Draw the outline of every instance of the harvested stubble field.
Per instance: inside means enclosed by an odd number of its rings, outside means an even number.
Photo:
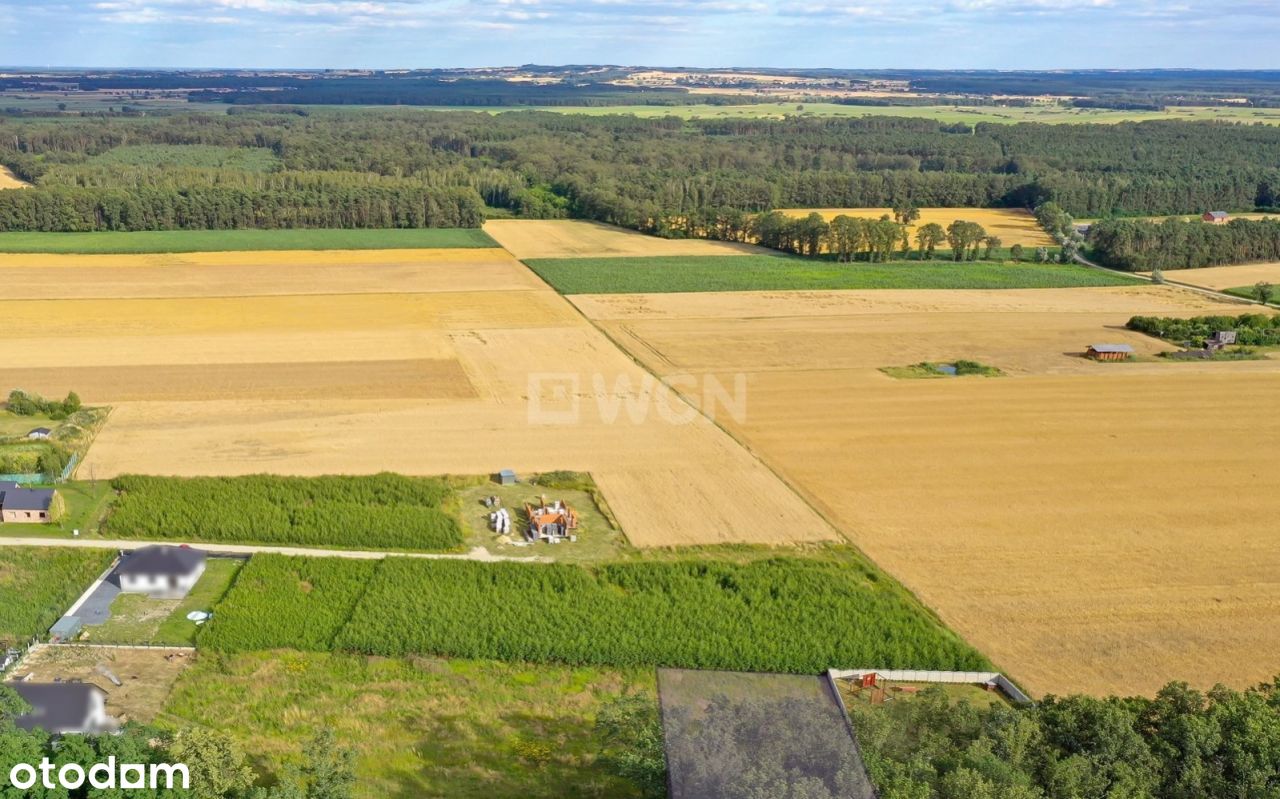
[[[926,224],[936,223],[945,228],[956,220],[975,222],[983,226],[989,234],[1000,237],[1005,248],[1019,243],[1025,247],[1052,247],[1056,244],[1047,233],[1043,231],[1030,213],[1022,209],[964,208],[921,208],[919,219],[911,225],[910,232],[913,237],[917,228]],[[841,214],[875,220],[884,215],[892,216],[892,208],[805,208],[801,209],[782,209],[782,213],[792,216],[801,217],[816,211],[828,221]]]
[[[508,467],[525,473],[566,469],[592,473],[630,540],[638,545],[825,540],[836,535],[810,507],[737,442],[702,417],[687,418],[680,400],[656,407],[634,419],[615,403],[645,402],[644,371],[513,258],[491,250],[397,254],[360,254],[360,260],[310,277],[317,254],[265,253],[202,256],[172,272],[163,263],[105,267],[86,298],[0,301],[12,348],[0,370],[0,383],[56,396],[74,388],[87,402],[114,406],[111,418],[81,467],[101,478],[124,473],[195,475],[268,473],[308,475],[393,471],[408,474],[484,474]],[[46,296],[61,282],[59,269],[84,269],[86,256],[49,257],[0,257],[0,285],[12,268],[29,295]],[[576,422],[534,414],[540,402],[544,412],[580,407]],[[277,257],[298,291],[283,295],[289,280],[269,273]],[[105,286],[114,270],[153,269]],[[221,276],[239,269],[243,282]],[[225,296],[228,287],[248,296]]]
[[[491,220],[484,225],[484,232],[519,259],[542,258],[615,257],[640,256],[679,256],[768,254],[772,251],[745,244],[697,239],[664,239],[601,223],[577,220]]]
[[[1145,355],[1167,347],[1121,328],[1130,316],[1237,312],[1233,306],[1169,287],[984,292],[838,292],[574,297],[576,305],[658,374],[747,371],[751,411],[745,423],[723,420],[730,430],[833,518],[850,539],[939,613],[945,622],[1034,692],[1152,693],[1170,679],[1244,686],[1270,678],[1280,667],[1280,540],[1273,505],[1280,488],[1280,419],[1267,411],[1280,403],[1280,362],[1096,364],[1071,355],[1094,341],[1129,342]],[[896,381],[876,371],[885,364],[968,357],[1006,370],[1012,376],[1003,380]]]
[[[8,167],[0,166],[0,190],[11,189],[29,188],[30,184],[18,178]]]
[[[1280,263],[1265,263],[1178,270],[1165,272],[1165,278],[1170,281],[1219,290],[1253,286],[1260,282],[1267,282],[1280,286]]]
[[[5,299],[115,299],[272,296],[276,295],[385,293],[390,285],[402,292],[431,292],[444,278],[452,291],[485,291],[529,289],[540,285],[535,275],[510,269],[510,258],[502,249],[492,248],[424,250],[420,249],[220,252],[133,254],[19,254],[0,257],[0,272],[5,278]]]

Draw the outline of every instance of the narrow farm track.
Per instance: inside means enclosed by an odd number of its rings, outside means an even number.
[[[58,547],[119,550],[131,550],[153,544],[194,547],[212,554],[237,555],[249,555],[261,553],[357,559],[383,559],[389,557],[403,557],[446,560],[469,560],[483,562],[549,562],[549,559],[540,556],[519,558],[494,555],[483,548],[477,547],[466,553],[417,553],[363,550],[343,550],[195,542],[110,539],[68,539],[27,537],[9,538],[0,538],[0,547],[10,546],[27,547]]]

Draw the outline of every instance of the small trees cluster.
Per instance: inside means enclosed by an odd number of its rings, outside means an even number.
[[[74,391],[68,393],[65,399],[58,401],[45,399],[39,395],[16,389],[10,392],[5,405],[6,409],[16,415],[27,416],[44,415],[56,420],[64,419],[81,409],[82,405],[80,398]]]

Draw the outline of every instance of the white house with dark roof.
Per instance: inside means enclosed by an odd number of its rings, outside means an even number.
[[[37,427],[28,432],[27,438],[33,440],[42,440],[50,438],[52,431],[50,428],[44,427]]]
[[[199,580],[206,568],[206,552],[183,546],[154,545],[141,548],[126,555],[114,572],[122,593],[146,594],[154,598],[181,598],[186,596]]]
[[[54,521],[60,511],[60,500],[55,489],[30,489],[14,484],[0,488],[0,523],[28,523],[39,524]]]
[[[13,720],[17,727],[24,730],[42,729],[53,734],[97,734],[115,730],[119,724],[106,713],[106,694],[100,687],[87,683],[55,683],[16,682],[8,684],[32,709]]]

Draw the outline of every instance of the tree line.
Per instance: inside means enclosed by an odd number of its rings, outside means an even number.
[[[913,697],[876,706],[854,700],[848,704],[867,767],[883,799],[1187,799],[1215,798],[1266,799],[1280,795],[1280,684],[1279,680],[1241,691],[1219,686],[1205,693],[1178,682],[1167,685],[1153,698],[1048,697],[1031,708],[1017,709],[998,703],[985,707],[951,701],[940,687],[931,687]]]
[[[1090,227],[1088,241],[1093,256],[1098,262],[1114,268],[1132,271],[1171,270],[1253,262],[1280,261],[1280,221],[1266,219],[1260,220],[1234,219],[1224,225],[1170,218],[1162,221],[1131,219],[1101,220]]]
[[[792,207],[1035,207],[1051,201],[1073,215],[1104,216],[1233,210],[1280,205],[1280,127],[1202,122],[1154,122],[1107,125],[951,125],[925,119],[888,118],[682,119],[557,114],[530,110],[491,115],[392,108],[344,112],[316,109],[303,114],[250,109],[235,114],[76,120],[0,119],[0,160],[36,188],[0,194],[0,230],[78,230],[200,227],[412,226],[477,225],[484,205],[531,217],[574,216],[674,237],[735,225],[739,216]],[[262,159],[230,159],[202,167],[157,149],[146,162],[122,164],[104,153],[138,145],[250,148],[272,154],[270,170],[233,168],[236,163],[265,164]]]

